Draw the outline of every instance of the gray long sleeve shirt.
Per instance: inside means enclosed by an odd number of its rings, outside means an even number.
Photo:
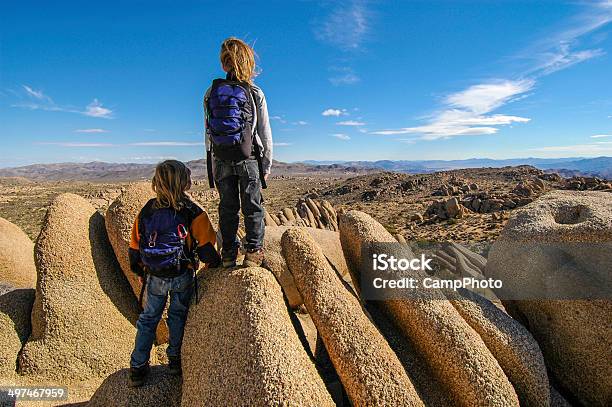
[[[263,153],[262,161],[264,172],[264,174],[269,174],[271,170],[273,151],[272,133],[270,123],[265,95],[259,87],[253,84],[251,87],[256,108],[257,122],[257,129],[255,137],[257,142],[261,148]],[[212,142],[207,131],[205,129],[205,140],[207,152],[212,149]],[[209,87],[204,96],[204,101],[209,96],[211,89]],[[204,109],[206,109],[205,102],[204,104]],[[206,111],[204,116],[206,118]]]

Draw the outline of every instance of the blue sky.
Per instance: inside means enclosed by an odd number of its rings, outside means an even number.
[[[283,161],[316,160],[439,159],[593,156],[612,155],[612,1],[361,1],[342,2],[292,1],[233,2],[189,1],[69,2],[2,2],[0,32],[0,167],[42,162],[88,161],[153,162],[170,156],[185,160],[203,157],[201,96],[213,78],[222,75],[217,57],[221,40],[233,34],[254,44],[262,72],[255,82],[266,91],[275,145],[275,158]]]

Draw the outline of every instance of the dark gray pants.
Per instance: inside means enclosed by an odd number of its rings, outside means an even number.
[[[237,240],[236,236],[239,225],[239,212],[242,208],[246,232],[245,248],[250,251],[258,250],[263,247],[264,229],[264,211],[262,203],[261,188],[257,161],[253,159],[236,162],[223,161],[216,159],[214,167],[214,177],[220,197],[219,210],[219,225],[223,242],[223,250],[228,251],[234,248]]]

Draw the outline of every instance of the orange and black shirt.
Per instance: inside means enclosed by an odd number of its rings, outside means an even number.
[[[185,240],[186,252],[191,255],[197,254],[197,258],[204,263],[208,267],[217,267],[221,259],[215,247],[216,243],[216,233],[206,212],[193,202],[189,201],[184,203],[184,208],[189,211],[190,219],[189,232]],[[140,276],[144,275],[145,271],[140,252],[140,238],[141,228],[139,224],[141,217],[147,212],[155,210],[154,198],[145,205],[136,218],[131,231],[131,238],[129,248],[129,255],[131,270],[135,273]],[[145,270],[158,277],[175,277],[177,274],[177,270],[159,270],[155,271],[149,270]],[[183,272],[189,269],[193,269],[195,261],[186,262],[178,273]]]

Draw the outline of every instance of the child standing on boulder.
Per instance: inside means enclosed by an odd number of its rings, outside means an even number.
[[[167,322],[169,330],[169,345],[167,349],[170,373],[174,375],[182,375],[180,354],[188,308],[194,291],[195,273],[198,268],[198,259],[210,267],[217,267],[221,259],[215,248],[216,235],[207,215],[202,209],[189,199],[185,192],[191,187],[190,171],[183,162],[172,160],[167,160],[157,165],[152,182],[152,187],[158,197],[151,200],[142,208],[132,228],[129,255],[131,268],[146,289],[146,297],[143,310],[138,319],[135,345],[130,362],[130,386],[140,386],[149,372],[149,358],[157,327],[169,294],[170,300],[167,316]]]
[[[261,189],[266,187],[266,181],[270,173],[272,160],[272,137],[265,96],[262,90],[253,83],[256,68],[253,48],[237,38],[228,38],[221,45],[220,59],[222,68],[226,73],[225,79],[215,79],[205,95],[204,100],[208,175],[211,188],[216,184],[220,196],[219,211],[219,226],[222,238],[222,260],[224,268],[235,266],[240,244],[237,238],[239,223],[239,211],[242,209],[246,234],[245,241],[246,252],[244,266],[260,266],[264,258],[263,246],[264,230],[264,209],[262,203]]]

